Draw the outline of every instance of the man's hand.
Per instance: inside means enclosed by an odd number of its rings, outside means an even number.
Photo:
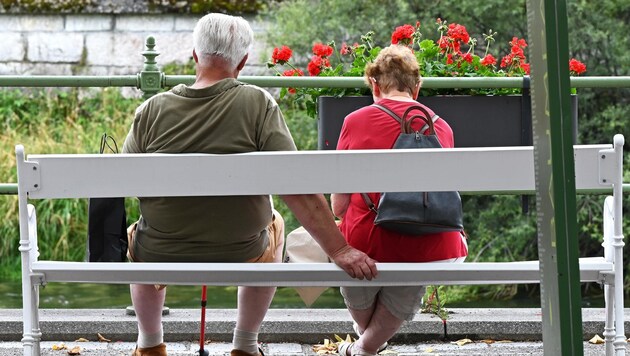
[[[341,268],[353,278],[371,280],[377,276],[378,272],[376,266],[376,261],[371,258],[366,254],[346,244],[345,246],[334,253],[331,257],[334,263]]]
[[[323,195],[319,194],[309,194],[305,195],[287,195],[281,196],[287,205],[293,212],[296,217],[304,227],[318,243],[324,251],[333,261],[337,265],[341,268],[353,278],[371,280],[377,276],[376,262],[364,253],[348,245],[335,222],[331,211]]]

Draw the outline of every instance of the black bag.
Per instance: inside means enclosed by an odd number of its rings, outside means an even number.
[[[88,262],[126,262],[126,258],[128,245],[126,228],[127,228],[126,214],[124,202],[124,198],[90,198],[88,204],[88,235],[87,256]],[[103,153],[106,146],[114,153],[118,153],[118,149],[116,143],[112,137],[104,134],[101,139],[100,153]],[[113,147],[109,144],[110,140],[113,144]]]
[[[363,193],[363,198],[370,209],[376,213],[375,224],[385,229],[408,235],[413,235],[417,236],[450,231],[463,231],[463,213],[461,199],[459,193],[455,191],[447,192],[386,192],[381,194],[377,210],[367,194]],[[405,111],[402,119],[386,107],[374,103],[374,106],[384,111],[401,124],[401,133],[394,144],[393,149],[441,148],[442,147],[435,133],[433,122],[439,118],[436,114],[432,118],[422,106],[412,106]],[[425,124],[421,130],[413,132],[411,125],[415,119],[422,120]],[[420,111],[421,114],[409,115],[414,111]],[[429,135],[422,134],[428,129]]]

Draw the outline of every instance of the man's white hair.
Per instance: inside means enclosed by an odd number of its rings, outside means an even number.
[[[193,32],[193,46],[200,60],[207,56],[219,56],[226,60],[235,68],[249,51],[249,49],[253,41],[253,32],[248,22],[241,17],[237,17],[218,13],[210,13],[201,18],[197,23]]]

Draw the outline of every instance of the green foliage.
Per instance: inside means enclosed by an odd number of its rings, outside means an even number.
[[[88,7],[96,4],[97,0],[0,0],[0,4],[5,11],[14,10],[18,10],[36,13],[59,12],[80,12]]]
[[[105,132],[114,137],[121,146],[133,118],[133,112],[140,101],[136,99],[127,99],[122,97],[117,88],[103,90],[99,95],[92,97],[80,97],[77,90],[65,91],[61,90],[25,92],[14,90],[0,90],[0,122],[2,126],[0,133],[0,182],[16,182],[16,172],[14,152],[14,145],[23,144],[28,153],[96,153],[99,149],[100,136]],[[38,231],[41,257],[63,260],[83,260],[85,251],[87,216],[87,200],[50,200],[34,201],[41,227],[46,226],[47,229]],[[0,275],[18,277],[20,268],[18,251],[19,237],[17,196],[0,196],[0,256]],[[129,220],[137,218],[137,203],[130,199],[128,203]]]
[[[164,65],[161,69],[165,75],[195,75],[195,63],[192,57],[187,62],[183,64],[175,62],[168,63]]]
[[[423,306],[421,310],[422,313],[429,313],[434,314],[439,317],[442,321],[446,321],[449,317],[449,311],[445,307],[447,300],[447,295],[449,295],[445,292],[446,286],[436,286],[432,285],[427,287],[423,301]]]
[[[148,0],[149,8],[159,10],[164,12],[203,14],[211,12],[218,12],[230,14],[239,14],[256,13],[265,7],[268,1],[262,0],[174,0]]]
[[[273,20],[265,39],[270,47],[285,44],[301,55],[309,54],[313,43],[333,41],[339,44],[345,42],[350,44],[361,41],[361,36],[369,31],[374,31],[374,45],[383,47],[390,43],[392,30],[397,26],[408,24],[414,25],[418,20],[421,24],[423,39],[438,40],[439,34],[433,26],[437,18],[466,25],[469,33],[478,35],[476,48],[480,54],[486,50],[484,38],[480,35],[491,31],[498,33],[494,36],[495,43],[506,44],[515,36],[521,38],[527,38],[527,24],[525,14],[525,0],[517,0],[508,4],[500,0],[489,0],[481,3],[471,0],[464,1],[460,0],[398,0],[385,2],[380,0],[348,1],[322,0],[291,0],[271,5],[262,15]],[[510,48],[503,48],[499,55],[503,56],[509,53]],[[309,57],[303,57],[301,64],[305,64]]]

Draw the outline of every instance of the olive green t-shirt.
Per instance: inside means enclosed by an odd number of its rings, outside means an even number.
[[[123,153],[201,153],[226,154],[259,151],[294,151],[296,147],[277,104],[269,93],[255,86],[242,83],[234,79],[225,79],[207,88],[195,89],[180,84],[170,91],[156,95],[145,102],[137,109],[133,124],[124,143]],[[266,228],[272,217],[270,197],[260,196],[195,197],[140,198],[141,217],[131,249],[136,259],[148,262],[155,261],[242,262],[261,255],[268,243]],[[252,181],[265,172],[252,171]]]

